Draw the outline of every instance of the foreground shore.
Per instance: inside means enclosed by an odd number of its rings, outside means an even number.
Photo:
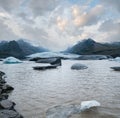
[[[18,113],[15,109],[14,107],[15,105],[16,104],[8,99],[9,95],[9,93],[13,90],[15,89],[11,86],[7,84],[6,85],[5,77],[5,73],[0,71],[0,118],[23,118],[23,116]]]

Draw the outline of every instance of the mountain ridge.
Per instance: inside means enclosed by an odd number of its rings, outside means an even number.
[[[27,42],[21,39],[16,41],[15,40],[9,41],[1,41],[0,44],[0,58],[5,58],[9,56],[12,56],[18,58],[25,58],[25,56],[35,53],[39,52],[43,52],[48,51],[48,50],[42,47],[40,47],[34,46]]]
[[[76,44],[71,47],[69,47],[69,48],[65,50],[65,52],[77,54],[82,55],[112,55],[110,56],[115,57],[120,56],[120,42],[109,43],[105,43],[95,42],[93,39],[89,38],[90,39],[85,39],[81,41],[80,41]]]

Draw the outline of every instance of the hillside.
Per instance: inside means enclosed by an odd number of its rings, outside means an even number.
[[[110,55],[114,57],[119,56],[120,56],[120,44],[119,42],[111,43],[103,43],[95,42],[94,40],[90,39],[86,39],[84,40],[80,42],[79,42],[73,46],[69,48],[66,50],[65,51],[65,52],[78,54],[83,55]]]
[[[33,46],[29,43],[22,40],[15,41],[13,41],[15,40],[11,41],[7,42],[9,41],[4,41],[0,42],[0,58],[5,58],[9,56],[12,56],[18,58],[25,58],[25,56],[35,53],[39,52],[43,52],[48,51],[48,50],[41,47],[37,47]]]

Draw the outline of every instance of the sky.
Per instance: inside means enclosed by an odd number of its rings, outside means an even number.
[[[64,49],[84,39],[91,38],[98,42],[111,42],[120,41],[120,0],[0,0],[0,41],[5,40],[17,40],[21,38],[26,39],[30,42],[34,44],[49,48],[49,49],[54,50],[59,50]]]

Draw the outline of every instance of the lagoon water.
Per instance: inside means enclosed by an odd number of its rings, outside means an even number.
[[[98,109],[94,108],[82,113],[78,114],[74,114],[69,118],[120,118],[120,72],[113,71],[113,70],[109,68],[112,66],[120,66],[119,62],[110,61],[106,60],[83,60],[79,61],[71,60],[63,60],[62,62],[62,66],[56,69],[41,71],[33,70],[32,66],[41,65],[33,62],[24,61],[23,63],[19,64],[4,64],[0,61],[0,70],[6,73],[7,77],[6,79],[8,83],[14,87],[15,89],[10,96],[11,100],[15,101],[16,105],[16,109],[26,118],[46,118],[46,111],[51,108],[57,105],[63,105],[67,106],[68,105],[75,104],[77,105],[86,100],[95,100],[100,101],[101,105]],[[84,64],[88,66],[88,69],[80,70],[71,70],[71,65],[75,63],[79,63]]]

